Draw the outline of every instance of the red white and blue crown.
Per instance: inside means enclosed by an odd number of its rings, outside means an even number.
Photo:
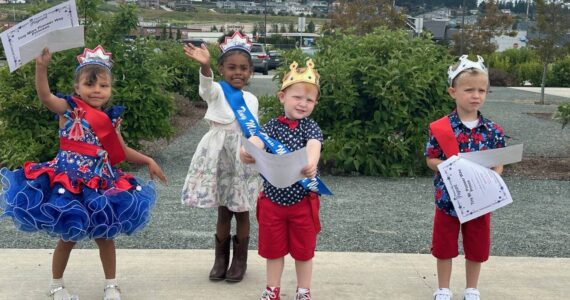
[[[250,53],[252,47],[252,43],[247,36],[242,35],[239,31],[235,31],[231,37],[226,36],[223,43],[219,45],[221,50],[223,54],[231,50],[237,49],[242,50],[248,53]]]
[[[459,58],[459,62],[456,68],[454,70],[454,65],[449,67],[448,74],[448,82],[450,86],[455,78],[464,71],[468,69],[478,69],[486,73],[487,73],[487,69],[483,63],[484,61],[481,56],[477,55],[478,61],[472,61],[468,59],[468,55],[463,55]]]
[[[76,70],[77,71],[82,67],[86,65],[93,64],[97,64],[106,67],[110,70],[112,67],[112,61],[111,59],[112,55],[110,52],[106,52],[101,45],[99,45],[93,49],[85,48],[82,54],[76,57],[79,63],[79,65]]]

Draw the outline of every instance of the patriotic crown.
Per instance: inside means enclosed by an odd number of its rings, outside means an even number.
[[[312,84],[319,87],[319,80],[320,76],[314,68],[314,64],[311,58],[306,63],[306,67],[304,71],[300,72],[298,68],[298,63],[294,61],[290,66],[290,72],[283,78],[283,82],[280,90],[282,91],[286,88],[293,84],[302,82]]]
[[[476,62],[468,59],[468,55],[462,55],[459,59],[459,63],[455,69],[453,69],[455,65],[449,67],[448,74],[448,82],[450,86],[455,78],[462,72],[466,70],[471,68],[478,69],[486,73],[487,73],[487,69],[483,63],[484,61],[481,56],[477,55],[478,60]]]
[[[239,31],[235,31],[231,37],[227,36],[225,37],[224,42],[219,45],[223,54],[230,50],[237,49],[243,50],[249,54],[252,47],[252,43],[247,36],[242,35]]]
[[[106,52],[101,45],[99,45],[93,49],[85,48],[82,54],[76,57],[79,63],[79,65],[76,70],[76,72],[82,67],[86,65],[93,64],[97,64],[106,67],[110,70],[112,67],[112,61],[111,59],[112,55],[110,52]]]

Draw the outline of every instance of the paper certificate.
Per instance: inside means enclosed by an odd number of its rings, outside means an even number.
[[[43,11],[8,29],[0,34],[10,72],[12,72],[27,62],[31,60],[29,55],[22,59],[21,52],[23,48],[30,47],[29,43],[49,33],[58,31],[72,27],[79,27],[76,5],[74,0],[70,0]],[[75,31],[70,34],[65,31],[59,32],[59,37],[63,39],[67,39],[68,44],[65,49],[84,46],[83,35],[79,36]],[[50,43],[41,42],[34,44],[35,47],[46,46],[51,49]],[[41,49],[26,49],[28,53],[37,54],[41,53]],[[63,50],[61,46],[59,50]]]
[[[519,144],[512,146],[501,148],[487,150],[483,151],[479,151],[463,153],[459,153],[459,157],[467,159],[480,165],[487,167],[492,167],[501,165],[505,165],[518,162],[522,160],[523,144]]]
[[[512,197],[506,185],[500,175],[491,169],[457,156],[456,155],[437,165],[460,222],[463,223],[507,205],[512,202]]]
[[[252,143],[242,136],[242,144],[247,152],[255,159],[255,164],[252,166],[268,181],[274,186],[278,188],[285,188],[306,177],[301,174],[301,171],[308,163],[306,148],[304,147],[296,151],[281,155],[271,154],[262,149],[258,148]]]

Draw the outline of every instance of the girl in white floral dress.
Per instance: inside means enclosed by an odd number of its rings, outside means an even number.
[[[260,182],[257,172],[239,160],[239,152],[243,132],[225,95],[222,86],[242,93],[246,105],[257,120],[258,108],[258,100],[254,95],[246,91],[242,91],[253,72],[253,65],[250,53],[251,42],[238,31],[221,38],[220,45],[222,52],[218,62],[218,72],[223,76],[223,81],[215,83],[209,63],[211,54],[203,43],[200,48],[187,43],[184,48],[185,54],[200,64],[200,75],[199,93],[203,100],[207,102],[208,108],[204,118],[210,123],[210,129],[201,140],[192,159],[182,192],[182,203],[192,207],[209,208],[218,208],[218,213],[215,238],[215,261],[209,276],[210,280],[223,280],[237,282],[242,280],[247,268],[247,254],[250,228],[249,213],[260,189]],[[236,235],[231,239],[231,221],[234,215],[236,219]],[[233,239],[233,259],[230,267],[230,243]]]

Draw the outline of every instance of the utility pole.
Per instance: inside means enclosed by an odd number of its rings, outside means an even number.
[[[463,55],[464,53],[464,47],[465,33],[464,35],[465,27],[465,13],[466,0],[463,0],[462,13],[462,17],[461,34],[461,38],[460,51],[459,55]]]
[[[266,44],[267,36],[267,0],[264,0],[264,48],[267,49],[267,42]]]

